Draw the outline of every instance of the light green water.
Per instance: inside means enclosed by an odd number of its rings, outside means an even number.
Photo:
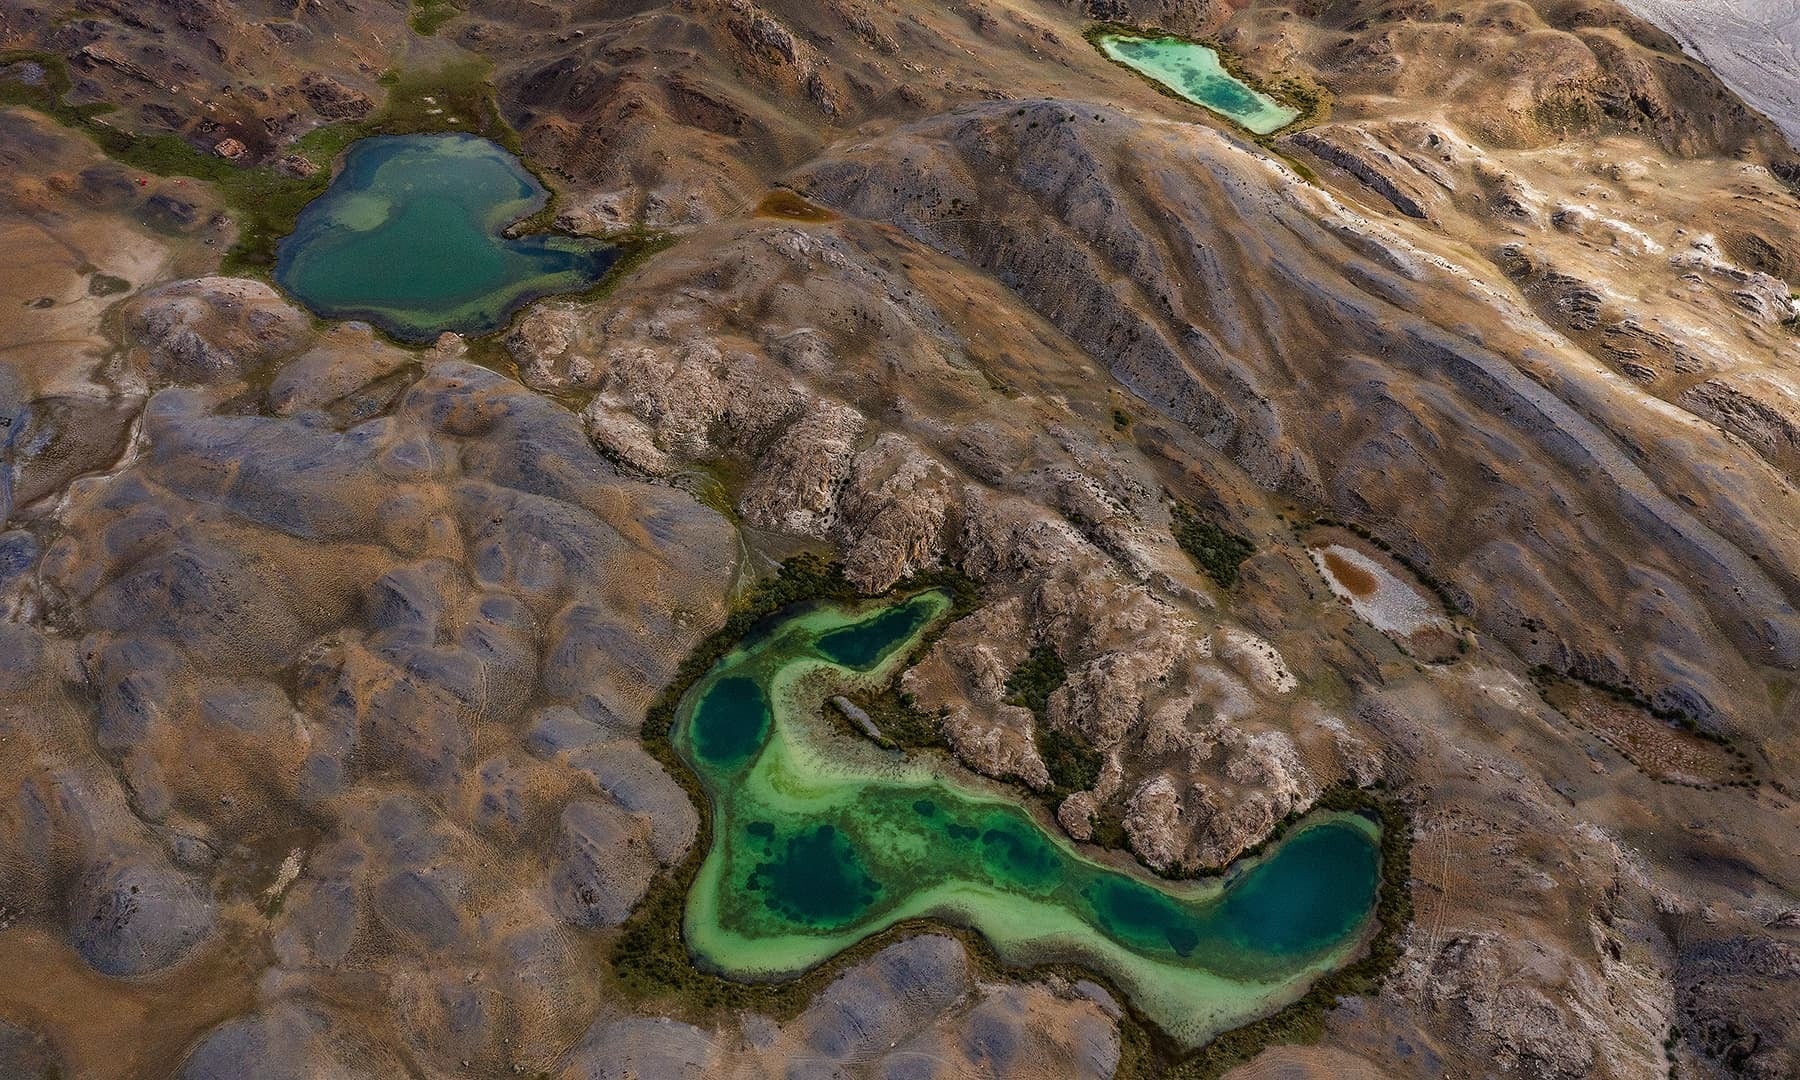
[[[883,683],[951,601],[935,591],[870,611],[822,606],[767,622],[696,684],[677,710],[673,741],[706,787],[714,812],[713,842],[688,897],[683,933],[698,963],[734,977],[778,978],[796,975],[876,932],[908,919],[929,915],[976,929],[1011,963],[1074,962],[1107,975],[1154,1023],[1193,1046],[1298,997],[1315,976],[1347,960],[1362,941],[1374,908],[1379,876],[1379,829],[1357,814],[1314,815],[1259,860],[1247,860],[1221,881],[1161,882],[1091,860],[1005,795],[929,759],[900,757],[835,731],[820,719],[824,698],[843,687]]]
[[[428,341],[445,330],[478,335],[500,329],[520,306],[543,295],[582,290],[598,282],[619,256],[617,248],[597,240],[553,234],[506,238],[504,228],[543,207],[548,194],[506,149],[476,136],[456,133],[365,138],[349,147],[342,170],[325,193],[301,210],[294,233],[279,242],[276,281],[320,316],[365,319],[403,340]]]
[[[1301,114],[1246,85],[1225,70],[1215,49],[1174,37],[1148,37],[1111,33],[1098,36],[1098,45],[1107,56],[1159,82],[1186,99],[1221,114],[1258,134],[1269,134],[1294,121]]]

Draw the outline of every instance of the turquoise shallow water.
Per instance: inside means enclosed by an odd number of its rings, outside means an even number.
[[[548,194],[512,155],[489,139],[453,134],[370,137],[350,146],[342,170],[325,193],[301,210],[294,233],[280,241],[275,276],[280,284],[320,316],[365,319],[403,340],[428,341],[444,330],[479,335],[500,329],[520,306],[543,295],[582,290],[598,282],[618,258],[618,248],[597,240],[552,234],[507,238],[503,229],[544,206]]]
[[[1099,37],[1098,45],[1107,56],[1167,86],[1181,96],[1233,120],[1257,134],[1270,134],[1296,119],[1300,113],[1247,86],[1224,69],[1217,52],[1208,46],[1172,37],[1147,37],[1124,34],[1104,34]]]
[[[947,597],[929,593],[865,612],[824,606],[784,617],[752,636],[697,683],[678,711],[673,740],[703,781],[714,808],[714,842],[689,898],[684,930],[698,961],[732,975],[776,978],[798,973],[898,921],[929,914],[975,928],[1009,961],[1073,960],[1106,973],[1167,1031],[1194,1043],[1278,1006],[1355,950],[1373,912],[1379,876],[1378,828],[1355,815],[1314,815],[1259,860],[1247,860],[1223,881],[1170,884],[1096,862],[1004,795],[977,788],[951,771],[877,752],[865,742],[831,735],[816,719],[824,698],[842,684],[889,678],[921,633],[949,607]]]

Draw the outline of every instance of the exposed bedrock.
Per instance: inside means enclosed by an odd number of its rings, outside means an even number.
[[[1105,763],[1086,791],[1068,791],[1060,817],[1075,836],[1088,836],[1098,815],[1112,813],[1138,855],[1162,868],[1224,865],[1345,772],[1350,743],[1342,728],[1307,728],[1305,764],[1282,729],[1292,724],[1295,681],[1273,644],[1215,612],[1212,591],[1173,542],[1154,465],[1126,440],[1093,437],[1082,423],[1114,424],[1107,396],[1095,393],[1092,360],[1000,286],[959,272],[956,264],[891,231],[856,222],[810,227],[757,222],[715,226],[621,286],[605,313],[546,303],[524,316],[506,344],[529,382],[591,397],[582,418],[608,458],[664,478],[715,469],[755,534],[838,544],[850,580],[875,593],[914,570],[951,564],[984,581],[993,602],[949,630],[902,686],[973,769],[1047,792],[1055,786],[1039,744],[1061,738],[1089,748]],[[1007,678],[1035,646],[1053,649],[1068,669],[1068,685],[1052,696],[1042,717],[1008,700]],[[1169,792],[1156,813],[1125,814],[1125,806],[1144,788]]]
[[[1436,255],[1425,238],[1353,213],[1250,148],[1208,128],[1149,121],[1078,103],[1041,101],[974,106],[844,150],[795,179],[809,196],[847,213],[893,223],[909,236],[998,277],[1147,401],[1232,456],[1260,485],[1315,501],[1365,525],[1472,598],[1478,620],[1527,659],[1657,691],[1709,718],[1737,712],[1729,671],[1800,663],[1800,620],[1791,604],[1800,552],[1792,513],[1796,493],[1775,471],[1710,426],[1618,385],[1592,358],[1508,298],[1505,285]],[[1608,609],[1653,647],[1629,653],[1574,612]],[[1689,669],[1698,644],[1708,661]]]
[[[551,1063],[593,1013],[574,931],[618,922],[655,871],[686,855],[699,820],[682,787],[640,748],[637,727],[645,706],[698,636],[718,620],[736,557],[728,524],[684,493],[625,478],[595,452],[574,413],[487,369],[441,360],[400,395],[391,414],[363,422],[298,403],[293,418],[214,413],[218,390],[165,389],[148,400],[136,449],[116,469],[73,484],[42,549],[25,548],[24,602],[58,613],[55,635],[6,623],[0,657],[2,756],[0,892],[6,917],[57,926],[82,962],[104,977],[178,979],[253,963],[262,982],[256,1010],[199,1041],[185,1076],[393,1075],[401,1056],[443,1076],[468,1059],[498,1075],[517,1062]],[[353,329],[295,349],[330,369],[325,397],[397,371],[371,341],[369,363],[347,360]],[[364,1047],[333,1004],[373,979],[385,985]]]
[[[779,1024],[762,1017],[749,1017],[740,1043],[719,1032],[664,1019],[604,1017],[594,1023],[571,1052],[562,1080],[607,1080],[661,1076],[760,1077],[775,1071],[797,1078],[845,1076],[1060,1076],[1100,1079],[1114,1074],[1121,1051],[1110,1010],[1117,1008],[1102,990],[1057,979],[1021,984],[985,984],[976,979],[962,944],[949,937],[927,933],[892,944],[837,976],[796,1018]]]

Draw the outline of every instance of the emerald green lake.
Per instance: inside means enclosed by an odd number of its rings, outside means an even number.
[[[1097,45],[1109,57],[1168,87],[1180,96],[1229,118],[1256,134],[1269,134],[1294,121],[1301,114],[1244,84],[1224,69],[1217,51],[1207,46],[1173,37],[1149,37],[1111,33],[1099,35]]]
[[[549,195],[515,157],[493,142],[470,134],[367,137],[348,148],[342,169],[325,193],[301,210],[294,232],[279,243],[275,279],[317,315],[367,320],[403,340],[425,342],[446,331],[477,335],[501,329],[520,306],[545,295],[583,290],[598,282],[618,258],[618,248],[601,241],[557,234],[505,237],[506,227],[543,207]]]
[[[696,682],[677,712],[672,738],[705,787],[714,813],[713,842],[688,897],[683,933],[697,964],[738,978],[781,979],[809,969],[870,935],[910,918],[939,918],[977,930],[1008,963],[1077,963],[1106,976],[1166,1032],[1192,1046],[1291,1001],[1318,975],[1348,960],[1365,939],[1376,901],[1380,859],[1378,826],[1357,814],[1312,814],[1260,859],[1245,860],[1223,879],[1172,884],[1091,858],[1004,793],[933,757],[891,754],[826,722],[821,706],[832,692],[887,681],[923,632],[951,606],[947,595],[932,591],[872,609],[819,606],[775,617]]]

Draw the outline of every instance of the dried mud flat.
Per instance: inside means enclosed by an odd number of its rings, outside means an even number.
[[[1334,595],[1349,606],[1356,615],[1393,639],[1411,655],[1433,662],[1444,662],[1457,656],[1463,643],[1451,619],[1445,613],[1442,600],[1414,581],[1411,572],[1383,552],[1345,530],[1313,530],[1307,537],[1307,552]]]

